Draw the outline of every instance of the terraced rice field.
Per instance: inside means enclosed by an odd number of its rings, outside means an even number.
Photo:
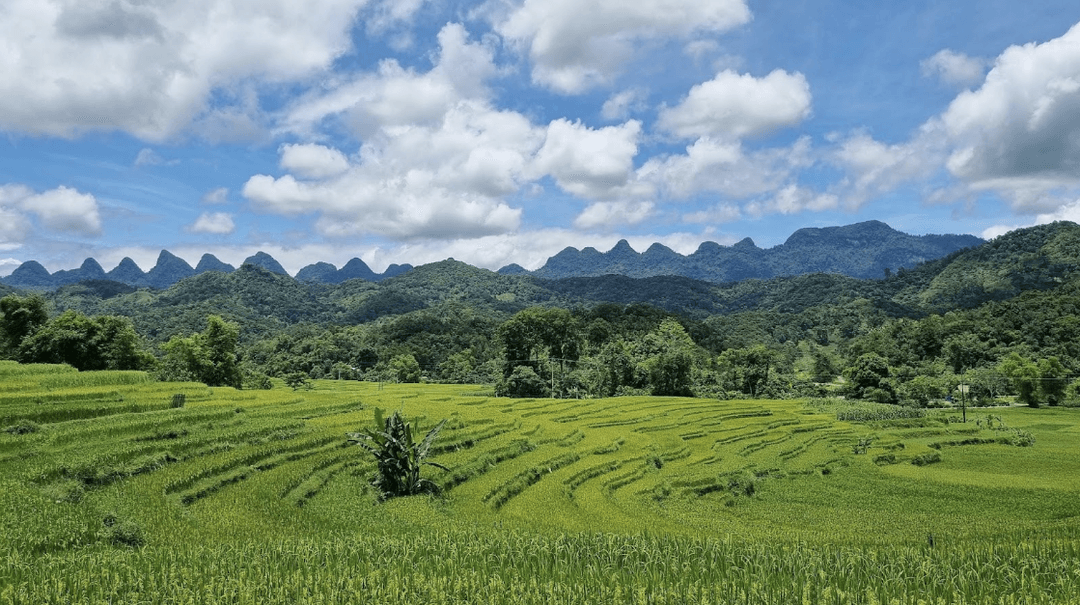
[[[372,602],[929,603],[1080,603],[1080,446],[1080,415],[1065,409],[971,411],[966,425],[951,411],[906,418],[887,406],[642,397],[595,400],[515,400],[481,395],[476,387],[319,381],[312,391],[246,391],[150,381],[144,374],[124,372],[79,373],[59,367],[0,364],[0,603]],[[372,422],[374,407],[401,411],[422,430],[448,418],[432,459],[452,470],[426,470],[443,494],[378,502],[368,483],[375,466],[359,448],[346,446],[345,434]]]

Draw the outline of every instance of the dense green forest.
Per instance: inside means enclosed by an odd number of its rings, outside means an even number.
[[[310,284],[249,264],[230,274],[213,271],[190,277],[165,290],[140,289],[109,281],[85,281],[45,293],[6,290],[0,310],[0,355],[24,362],[67,363],[79,369],[149,369],[161,377],[256,388],[268,387],[272,375],[301,387],[308,378],[485,384],[504,395],[573,397],[650,394],[777,398],[834,394],[892,403],[935,405],[951,397],[986,405],[1010,396],[1030,405],[1075,403],[1080,397],[1080,256],[1080,225],[1062,222],[1012,232],[985,244],[870,281],[826,273],[719,284],[678,277],[629,278],[615,275],[548,280],[525,275],[502,275],[451,260],[426,265],[378,283],[356,279],[337,284]]]

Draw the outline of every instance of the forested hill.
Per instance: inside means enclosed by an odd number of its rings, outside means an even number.
[[[716,283],[819,273],[832,273],[864,279],[877,279],[890,272],[942,257],[958,250],[979,245],[983,241],[971,235],[936,235],[914,236],[902,233],[877,220],[840,227],[799,229],[784,244],[768,249],[760,249],[748,238],[732,246],[722,246],[713,242],[705,242],[691,255],[683,256],[659,244],[653,244],[646,252],[638,254],[624,239],[606,254],[589,247],[581,251],[569,247],[547,261],[544,266],[532,273],[516,265],[506,266],[498,272],[505,275],[528,275],[548,279],[598,276],[614,274],[632,277],[679,276]],[[51,273],[37,261],[27,261],[0,282],[18,288],[49,290],[89,280],[109,280],[135,287],[165,289],[185,278],[210,272],[231,274],[235,268],[206,253],[194,269],[183,259],[163,250],[154,267],[146,273],[128,257],[107,273],[95,259],[87,259],[79,268]],[[295,276],[300,283],[337,284],[354,279],[376,282],[401,275],[412,269],[411,265],[391,265],[381,274],[375,273],[361,259],[355,258],[339,269],[330,263],[318,262],[304,267]],[[243,262],[286,276],[286,270],[268,254],[260,251]]]
[[[603,254],[591,247],[580,250],[570,247],[550,258],[544,266],[530,273],[515,264],[501,269],[504,274],[528,274],[545,278],[587,277],[613,274],[635,277],[675,275],[717,283],[817,273],[834,273],[864,279],[875,279],[901,268],[909,268],[963,249],[980,245],[984,241],[972,235],[935,235],[913,236],[895,230],[880,221],[870,221],[847,226],[799,229],[783,244],[767,249],[758,248],[749,237],[731,246],[722,246],[713,242],[705,242],[692,254],[683,256],[660,244],[654,244],[643,253],[638,253],[623,239],[611,250]]]
[[[532,306],[587,308],[604,303],[645,304],[692,319],[752,311],[799,313],[816,308],[833,308],[858,302],[887,317],[917,317],[1009,299],[1025,291],[1051,289],[1072,279],[1080,269],[1080,225],[1062,222],[1013,232],[977,247],[894,273],[887,279],[861,279],[824,273],[720,284],[678,276],[662,276],[638,279],[615,275],[586,278],[544,279],[526,275],[504,275],[450,260],[422,266],[376,283],[355,278],[339,284],[305,283],[248,263],[230,274],[213,271],[187,277],[166,290],[138,289],[102,279],[67,285],[47,295],[57,312],[72,308],[89,315],[119,315],[131,317],[139,331],[155,341],[201,329],[208,314],[220,314],[241,324],[245,338],[256,338],[297,324],[354,325],[425,310],[468,309],[470,313],[501,319]]]

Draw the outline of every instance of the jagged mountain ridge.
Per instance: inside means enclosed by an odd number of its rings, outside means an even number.
[[[547,279],[602,276],[612,274],[635,278],[666,276],[678,276],[716,283],[820,273],[833,273],[861,279],[880,279],[887,272],[907,268],[982,244],[983,240],[971,235],[935,235],[913,236],[895,230],[880,221],[869,221],[846,226],[799,229],[779,246],[762,250],[749,237],[729,247],[706,241],[692,254],[684,256],[656,242],[643,253],[637,253],[625,239],[606,253],[590,247],[579,250],[570,246],[549,259],[543,267],[530,272],[514,263],[497,271],[505,275],[527,275]],[[231,273],[235,268],[206,253],[194,269],[183,259],[163,250],[155,266],[145,273],[128,257],[107,274],[95,259],[87,259],[80,268],[50,273],[37,261],[27,261],[0,282],[12,287],[49,290],[88,280],[109,280],[135,287],[167,288],[185,278],[211,271]],[[320,262],[304,267],[294,277],[303,283],[340,284],[353,278],[375,282],[410,271],[411,265],[390,265],[383,274],[374,273],[360,258],[354,258],[340,269],[330,263]],[[243,261],[280,275],[289,275],[278,261],[265,252],[259,252]]]
[[[376,283],[355,279],[334,285],[300,281],[248,263],[232,273],[210,272],[188,278],[163,291],[141,291],[109,281],[88,281],[65,286],[45,295],[59,313],[70,308],[88,315],[118,315],[130,317],[146,337],[163,342],[174,334],[189,334],[203,329],[207,314],[219,314],[240,324],[247,339],[255,339],[294,324],[357,325],[385,318],[425,312],[505,318],[532,305],[576,309],[605,304],[649,306],[695,319],[745,312],[792,313],[847,313],[866,308],[883,317],[916,318],[1005,301],[1059,288],[1073,293],[1080,291],[1080,224],[1063,222],[1017,230],[974,248],[962,250],[911,269],[895,272],[887,279],[863,280],[837,274],[820,273],[718,284],[679,276],[637,278],[615,275],[550,280],[529,276],[503,275],[450,259],[418,267],[402,275]],[[410,320],[401,328],[411,333],[426,331],[431,315]]]
[[[846,226],[799,229],[782,244],[768,249],[759,248],[749,237],[729,247],[712,242],[703,242],[694,253],[684,256],[656,242],[643,253],[636,252],[625,239],[605,254],[591,247],[579,250],[570,246],[549,259],[543,267],[530,272],[517,265],[509,265],[499,270],[502,274],[513,275],[527,274],[547,279],[600,276],[610,274],[639,278],[671,275],[718,283],[817,273],[835,273],[862,279],[879,279],[889,271],[915,267],[920,263],[939,258],[959,250],[980,245],[984,240],[971,235],[932,235],[914,236],[900,232],[879,221],[869,221]]]
[[[203,255],[195,268],[185,261],[166,250],[162,250],[154,267],[145,273],[131,258],[126,257],[111,271],[105,272],[95,259],[88,257],[78,269],[59,270],[52,274],[38,262],[33,260],[22,263],[11,275],[0,279],[0,284],[19,289],[53,290],[68,285],[89,281],[107,280],[134,287],[148,287],[161,290],[166,289],[186,278],[212,271],[229,274],[237,269],[208,253]],[[354,258],[340,270],[330,263],[317,263],[301,269],[295,278],[300,281],[316,283],[337,284],[350,279],[359,278],[369,281],[378,281],[407,272],[413,266],[392,264],[381,274],[375,273],[360,259]],[[270,255],[261,251],[243,260],[242,265],[253,265],[279,275],[288,276],[287,271]]]

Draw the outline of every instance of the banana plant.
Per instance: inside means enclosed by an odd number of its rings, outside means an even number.
[[[399,496],[438,492],[438,485],[419,476],[422,465],[428,465],[449,471],[445,466],[426,460],[434,442],[445,423],[445,419],[430,430],[421,442],[414,442],[411,423],[405,421],[398,410],[384,420],[382,409],[374,408],[375,426],[369,429],[363,429],[359,432],[346,434],[349,440],[373,455],[377,463],[377,473],[371,484],[378,490],[381,499]]]

